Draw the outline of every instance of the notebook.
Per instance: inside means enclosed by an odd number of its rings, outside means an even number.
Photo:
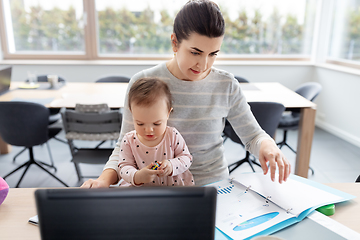
[[[0,70],[0,95],[4,94],[9,91],[11,81],[11,77],[12,67],[10,67]]]
[[[35,192],[35,196],[41,236],[42,240],[57,239],[158,239],[214,239],[215,225],[216,201],[217,193],[215,188],[211,187],[146,187],[142,188],[119,188],[97,189],[40,189]]]

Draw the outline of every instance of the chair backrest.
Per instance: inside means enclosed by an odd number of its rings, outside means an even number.
[[[102,104],[76,104],[75,109],[75,111],[85,113],[102,113],[109,112],[110,110],[110,109],[106,103]]]
[[[280,120],[285,109],[284,105],[280,103],[272,102],[250,102],[249,104],[251,108],[251,110],[254,115],[254,116],[263,130],[272,137],[274,137],[277,128]]]
[[[318,83],[314,82],[308,82],[299,86],[295,91],[297,93],[310,101],[314,101],[315,99],[321,91],[322,90],[322,86]]]
[[[48,133],[49,111],[46,107],[40,104],[28,102],[23,102],[11,101],[9,102],[0,102],[0,134],[4,141],[12,145],[16,146],[20,146],[29,147],[39,145],[45,143],[48,139]]]
[[[87,111],[87,112],[72,110],[63,108],[61,111],[63,121],[64,129],[66,133],[72,132],[90,134],[113,133],[119,133],[121,126],[122,116],[120,111],[110,111],[91,112]],[[95,106],[93,109],[100,109]],[[99,104],[102,106],[104,104]]]
[[[309,82],[302,84],[294,91],[303,97],[310,101],[314,101],[317,96],[318,96],[322,89],[322,87],[319,83],[313,82]],[[296,108],[291,110],[292,113],[291,113],[294,118],[297,118],[298,122],[300,119],[300,109]]]
[[[100,78],[97,81],[96,79],[96,83],[102,83],[100,82],[105,83],[117,83],[115,82],[128,83],[130,80],[130,78],[125,76],[118,76],[114,75],[112,76],[108,76]]]
[[[235,76],[234,75],[235,79],[237,79],[239,83],[248,83],[250,82],[246,79],[242,77],[238,76]]]
[[[37,81],[40,82],[48,82],[47,75],[38,75],[37,77]],[[59,76],[58,77],[58,82],[66,83],[64,82],[66,82],[65,79]],[[26,83],[27,82],[30,80],[26,79]]]
[[[264,131],[272,137],[274,137],[277,128],[282,115],[285,109],[284,105],[280,103],[272,102],[249,102],[250,107],[253,114],[259,124]],[[243,144],[235,132],[230,124],[226,124],[224,131],[224,134],[228,137],[233,141],[238,143]]]

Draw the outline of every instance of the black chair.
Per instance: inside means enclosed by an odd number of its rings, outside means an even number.
[[[281,103],[269,102],[249,102],[250,107],[253,114],[256,119],[263,130],[272,137],[274,137],[279,121],[285,108]],[[248,163],[252,169],[254,173],[255,171],[253,164],[254,164],[260,167],[262,166],[259,163],[255,161],[255,157],[251,155],[247,150],[245,158],[244,158],[233,163],[228,166],[230,174],[232,172],[242,164],[246,162]],[[230,138],[231,140],[244,146],[244,145],[230,124],[224,126],[225,127],[223,132],[226,138]]]
[[[72,156],[72,161],[75,166],[79,181],[83,178],[98,177],[96,176],[86,176],[82,175],[79,163],[90,164],[105,164],[112,153],[113,148],[99,148],[104,141],[111,140],[116,140],[119,138],[119,134],[121,127],[122,114],[116,110],[110,110],[107,104],[99,104],[91,105],[77,104],[74,110],[62,108],[61,111],[64,128]],[[89,141],[100,141],[102,142],[93,148],[79,147],[75,146],[74,140]]]
[[[125,76],[117,75],[119,76],[115,75],[111,75],[113,76],[108,76],[100,78],[97,81],[96,79],[96,83],[117,83],[115,82],[128,83],[130,80],[130,78]]]
[[[50,139],[57,135],[61,130],[61,128],[49,128],[48,122],[49,116],[49,110],[41,104],[26,102],[19,102],[12,101],[8,102],[0,102],[0,134],[6,143],[16,146],[23,146],[29,150],[29,160],[8,174],[3,177],[5,179],[25,166],[25,170],[23,173],[16,186],[18,188],[24,176],[32,164],[36,165],[56,179],[64,185],[69,186],[62,181],[49,171],[42,166],[52,167],[56,170],[55,166],[34,159],[33,147],[39,145],[46,143]],[[49,152],[52,163],[53,163],[51,152]]]
[[[278,129],[284,130],[283,131],[283,137],[282,141],[278,142],[277,144],[281,150],[282,146],[287,146],[290,150],[296,154],[296,152],[287,142],[287,132],[290,130],[298,130],[299,126],[300,116],[300,110],[298,109],[291,109],[290,111],[286,111],[281,118],[279,124]],[[301,85],[295,90],[295,92],[310,101],[314,101],[315,99],[321,91],[322,90],[322,86],[318,83],[314,82],[309,82]],[[314,170],[310,167],[312,174],[314,174]]]
[[[49,120],[48,124],[51,125],[55,123],[61,119],[60,108],[49,108],[48,110],[50,114],[49,116]],[[37,81],[40,82],[47,82],[47,75],[41,75],[37,76]],[[27,149],[25,148],[22,150],[13,157],[13,162],[15,162],[17,157],[21,154]],[[58,141],[67,144],[67,142],[61,139],[56,136],[53,137],[53,138]],[[58,79],[59,82],[64,84],[66,83],[65,79],[59,76]],[[27,78],[25,82],[27,82],[29,81]],[[50,150],[49,151],[50,153]]]
[[[360,175],[359,175],[355,182],[360,182]]]
[[[248,83],[250,82],[246,79],[242,77],[238,76],[234,76],[234,78],[238,80],[239,83]]]

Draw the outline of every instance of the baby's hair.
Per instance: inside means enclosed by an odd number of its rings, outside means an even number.
[[[163,81],[158,78],[153,78],[141,78],[136,81],[131,87],[129,91],[128,98],[128,106],[131,111],[131,104],[135,104],[141,106],[148,107],[155,103],[159,98],[165,98],[169,112],[172,107],[172,96],[169,88],[167,84]]]
[[[207,0],[191,0],[186,3],[178,13],[175,18],[174,22],[173,31],[179,44],[184,40],[188,39],[191,33],[195,33],[212,38],[219,37],[223,36],[225,32],[225,22],[220,9],[217,4],[211,1]]]

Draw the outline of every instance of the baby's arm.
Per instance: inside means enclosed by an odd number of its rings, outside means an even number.
[[[133,155],[130,143],[128,140],[127,136],[125,135],[121,141],[120,146],[119,154],[118,173],[120,179],[122,178],[127,182],[131,184],[134,184],[134,176],[136,172],[138,169],[135,159]]]
[[[192,157],[185,142],[185,141],[180,133],[174,128],[174,140],[171,147],[174,149],[174,158],[170,159],[168,159],[169,163],[171,163],[172,169],[171,176],[175,176],[181,174],[187,170],[188,170],[192,163]],[[160,166],[160,169],[162,169],[162,166]],[[165,162],[167,161],[162,161]]]

